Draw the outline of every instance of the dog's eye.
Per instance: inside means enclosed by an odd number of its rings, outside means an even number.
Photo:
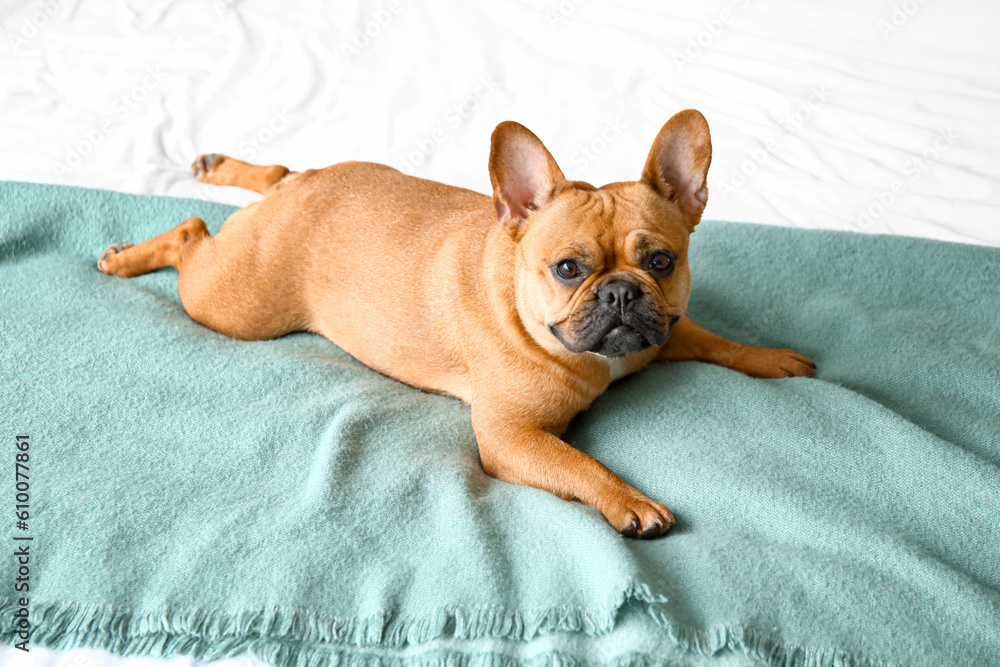
[[[558,276],[566,280],[571,280],[578,277],[580,274],[580,269],[577,263],[574,260],[566,259],[559,262],[556,267],[556,272]]]
[[[670,251],[661,250],[653,253],[648,260],[648,271],[660,274],[668,274],[673,271],[675,264],[675,257]]]

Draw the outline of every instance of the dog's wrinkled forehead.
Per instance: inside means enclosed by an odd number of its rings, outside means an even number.
[[[609,257],[627,261],[629,257],[664,246],[679,255],[687,248],[690,228],[683,214],[675,204],[658,195],[651,187],[640,182],[610,184],[599,188],[580,183],[559,193],[543,210],[538,211],[524,233],[536,240],[531,246],[546,257],[537,257],[542,261],[556,258],[546,256],[570,250],[580,259],[604,263]]]

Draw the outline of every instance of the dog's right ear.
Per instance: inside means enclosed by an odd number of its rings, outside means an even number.
[[[521,224],[527,217],[530,211],[538,209],[550,200],[556,191],[566,181],[556,162],[537,136],[520,124],[512,121],[505,121],[498,125],[492,135],[489,169],[493,188],[493,200],[498,222],[508,234],[515,237]]]

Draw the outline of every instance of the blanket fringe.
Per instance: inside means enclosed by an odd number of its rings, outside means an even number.
[[[57,603],[30,605],[31,645],[63,650],[84,646],[101,648],[120,655],[148,655],[162,657],[187,654],[201,661],[233,656],[245,650],[260,661],[279,667],[397,665],[401,667],[506,667],[541,664],[583,665],[576,657],[552,650],[527,660],[500,653],[479,653],[472,655],[435,648],[422,655],[393,656],[390,652],[445,638],[464,640],[487,638],[521,641],[565,631],[597,637],[613,630],[620,609],[628,603],[641,603],[671,641],[685,651],[710,657],[722,652],[742,653],[776,667],[892,667],[887,663],[872,661],[837,650],[787,646],[758,631],[739,626],[699,630],[673,624],[659,607],[668,600],[640,582],[630,579],[598,610],[558,605],[540,610],[515,611],[501,606],[441,608],[421,617],[399,616],[385,610],[366,618],[332,616],[306,610],[272,607],[243,610],[235,614],[169,606],[154,612],[140,612],[124,607],[77,603]],[[15,644],[14,612],[19,608],[14,600],[0,597],[0,642]],[[655,656],[629,654],[620,656],[611,664],[632,665],[667,665]]]

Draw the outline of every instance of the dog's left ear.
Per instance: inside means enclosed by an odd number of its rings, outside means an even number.
[[[536,210],[549,201],[557,190],[567,182],[557,164],[543,144],[530,130],[513,121],[506,121],[499,124],[493,132],[489,165],[495,210],[499,224],[512,236],[516,235],[521,224],[532,210]]]
[[[667,121],[658,134],[652,146],[643,171],[642,179],[665,197],[677,202],[690,219],[693,226],[697,225],[707,202],[708,194],[706,179],[712,156],[712,149],[708,123],[701,113],[692,108],[677,113]]]

